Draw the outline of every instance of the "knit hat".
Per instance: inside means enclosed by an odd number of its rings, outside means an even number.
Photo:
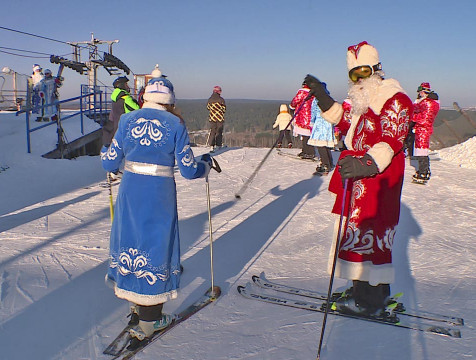
[[[430,93],[432,91],[429,83],[428,82],[424,82],[418,87],[417,92],[424,91],[426,93]]]
[[[288,112],[288,109],[286,104],[281,104],[280,107],[280,113],[287,112]]]
[[[349,71],[357,67],[362,66],[369,66],[373,69],[375,65],[380,65],[378,70],[381,70],[381,67],[379,59],[379,55],[376,49],[365,41],[358,44],[348,47],[347,56],[347,66]]]
[[[33,65],[33,69],[34,73],[36,71],[41,71],[42,69],[40,65],[36,64]]]
[[[52,72],[50,69],[45,69],[44,71],[44,75],[50,74],[51,76]]]
[[[214,86],[213,91],[214,92],[220,94],[222,93],[222,88],[219,86]]]
[[[160,104],[175,104],[175,99],[174,88],[172,83],[162,75],[162,73],[159,69],[157,64],[151,74],[152,77],[145,88],[145,92],[143,97],[145,102],[146,101],[152,102]]]

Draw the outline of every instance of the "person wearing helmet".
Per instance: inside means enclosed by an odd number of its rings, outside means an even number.
[[[177,206],[177,192],[174,176],[174,168],[176,163],[182,176],[187,179],[205,178],[210,170],[212,160],[209,155],[199,160],[194,158],[185,124],[175,106],[174,86],[157,68],[151,74],[151,79],[145,88],[143,108],[122,115],[116,132],[109,148],[103,147],[101,153],[102,167],[109,172],[116,171],[124,160],[124,174],[118,190],[110,239],[107,281],[113,285],[116,296],[134,304],[130,325],[131,341],[128,348],[133,349],[149,339],[154,333],[168,326],[171,322],[171,316],[162,313],[163,305],[166,301],[177,297],[181,274],[180,257],[180,245]]]
[[[136,110],[140,108],[139,104],[132,98],[128,84],[129,79],[125,76],[120,76],[113,83],[114,89],[111,95],[112,105],[108,121],[106,121],[102,128],[102,137],[104,146],[109,146],[118,127],[119,120],[121,115]]]

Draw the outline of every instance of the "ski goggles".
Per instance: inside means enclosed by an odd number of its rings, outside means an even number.
[[[417,92],[425,91],[423,92],[427,93],[430,93],[431,91],[430,89],[422,87],[423,86],[419,86],[417,90]]]
[[[379,63],[373,66],[365,65],[364,65],[352,68],[349,72],[349,77],[352,82],[356,82],[360,79],[367,78],[369,77],[377,71],[382,69],[381,63]]]

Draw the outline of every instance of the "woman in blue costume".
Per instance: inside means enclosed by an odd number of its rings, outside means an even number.
[[[176,188],[174,177],[174,166],[176,162],[182,176],[188,179],[206,177],[210,169],[210,161],[196,161],[190,147],[188,134],[183,120],[175,112],[175,99],[173,85],[156,67],[145,90],[143,108],[120,116],[118,129],[109,148],[103,147],[101,155],[103,168],[109,172],[116,172],[124,160],[124,170],[116,201],[115,214],[112,226],[110,241],[110,257],[107,280],[113,283],[116,296],[134,303],[139,321],[130,331],[134,341],[142,341],[170,323],[170,316],[162,313],[163,302],[177,297],[181,273]]]

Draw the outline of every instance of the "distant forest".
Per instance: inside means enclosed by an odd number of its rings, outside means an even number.
[[[226,100],[227,110],[225,117],[225,145],[232,146],[271,147],[278,136],[278,129],[271,129],[279,112],[280,103],[289,105],[291,99],[287,101],[269,100]],[[476,111],[470,110],[460,112],[455,110],[441,109],[434,123],[434,133],[432,137],[432,148],[437,149],[454,145],[476,135]],[[208,121],[208,112],[206,108],[207,99],[199,100],[177,100],[177,105],[182,111],[192,142],[201,145],[206,144],[209,126]],[[301,147],[299,138],[294,143],[295,147]]]

